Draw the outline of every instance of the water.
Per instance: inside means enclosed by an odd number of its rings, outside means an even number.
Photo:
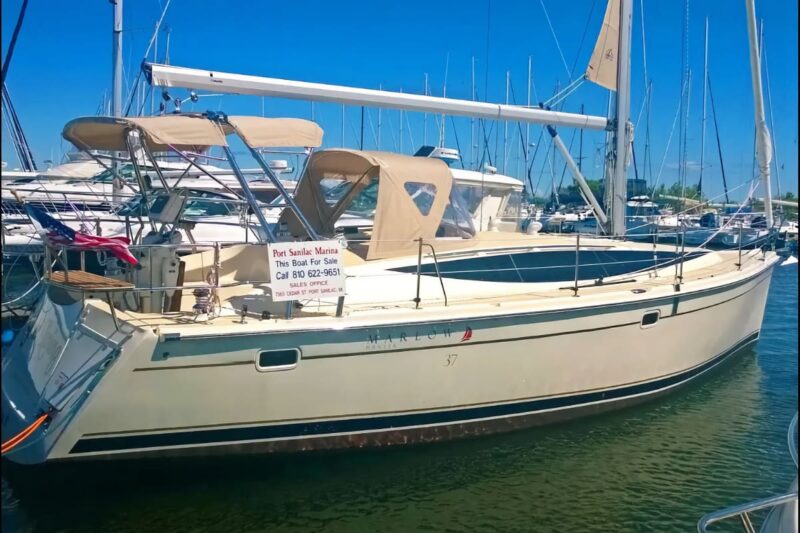
[[[797,265],[775,270],[761,340],[711,376],[668,397],[631,409],[559,425],[464,441],[406,448],[283,456],[64,465],[25,468],[3,463],[3,531],[342,531],[479,530],[502,531],[693,531],[700,516],[712,510],[785,491],[795,475],[786,444],[786,431],[797,404]]]

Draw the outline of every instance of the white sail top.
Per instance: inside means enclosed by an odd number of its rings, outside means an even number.
[[[585,74],[587,79],[614,92],[617,88],[617,75],[620,5],[619,0],[609,0],[607,6],[602,27]]]

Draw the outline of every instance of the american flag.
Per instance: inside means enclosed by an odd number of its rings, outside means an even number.
[[[139,261],[127,250],[131,240],[125,237],[108,237],[96,236],[74,230],[36,207],[26,203],[25,208],[28,215],[39,233],[53,244],[70,246],[80,250],[103,250],[107,251],[119,259],[131,265],[137,265]]]

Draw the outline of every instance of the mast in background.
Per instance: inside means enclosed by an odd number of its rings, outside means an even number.
[[[470,117],[470,129],[471,133],[470,140],[470,155],[471,169],[475,170],[477,166],[476,154],[475,133],[475,117]],[[471,58],[471,98],[474,103],[476,101],[475,80],[475,58],[473,55]]]
[[[28,1],[24,0],[21,7],[20,13],[14,28],[9,46],[2,68],[2,103],[5,107],[6,117],[8,121],[9,131],[20,164],[25,171],[30,172],[34,172],[38,170],[31,150],[13,105],[12,101],[5,82],[8,72],[15,47],[24,18],[26,12]]]
[[[114,7],[112,39],[112,86],[111,105],[113,117],[122,117],[122,46],[123,16],[123,4],[122,0],[110,0]],[[119,165],[117,157],[115,157],[112,164],[112,169],[115,175],[112,181],[112,200],[115,205],[121,201],[122,183],[117,174]]]
[[[527,82],[526,107],[531,108],[531,93],[532,71],[532,56],[529,55],[528,59]],[[524,159],[524,168],[527,175],[528,169],[528,152],[530,148],[530,124],[526,123],[525,128],[525,137],[524,141],[525,145],[523,153]],[[532,190],[530,194],[534,194]]]
[[[503,149],[503,161],[502,172],[504,175],[507,174],[507,160],[509,156],[508,143],[508,121],[504,121]],[[505,104],[509,106],[510,98],[510,71],[506,71],[506,77]]]
[[[702,199],[702,191],[704,167],[705,143],[706,125],[707,113],[706,108],[708,80],[708,17],[706,17],[705,22],[704,55],[703,97],[702,110],[702,120],[700,153],[700,174],[698,184],[698,199]]]
[[[123,4],[122,0],[110,0],[114,6],[112,49],[112,111],[114,117],[121,117],[122,101],[122,58]]]

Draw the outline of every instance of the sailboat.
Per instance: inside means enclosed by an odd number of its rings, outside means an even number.
[[[708,372],[758,338],[772,272],[781,259],[769,249],[718,252],[624,241],[626,154],[632,136],[628,120],[631,0],[610,0],[592,70],[594,79],[614,84],[617,102],[609,180],[611,212],[597,211],[598,219],[615,238],[539,235],[478,231],[453,188],[448,165],[437,159],[346,149],[313,151],[293,195],[280,191],[285,207],[276,227],[254,210],[266,240],[176,257],[178,245],[130,247],[140,266],[111,265],[103,277],[64,269],[45,272],[46,293],[7,353],[3,370],[3,454],[10,460],[25,464],[59,460],[290,451],[430,442],[516,429],[610,410],[666,394]],[[102,121],[96,117],[79,119],[72,126],[102,132],[93,142],[123,145],[122,140],[188,151],[198,145],[222,148],[251,206],[256,204],[226,139],[237,138],[262,165],[258,148],[283,134],[262,118],[210,113]],[[555,127],[607,127],[607,118],[502,105],[213,72],[215,90],[299,97],[543,123]],[[349,241],[334,228],[342,213],[377,189],[374,223],[367,240]],[[204,88],[209,72],[147,64],[151,83]],[[169,203],[150,215],[169,231],[175,220]],[[347,184],[344,194],[331,201],[323,192],[333,182]]]

